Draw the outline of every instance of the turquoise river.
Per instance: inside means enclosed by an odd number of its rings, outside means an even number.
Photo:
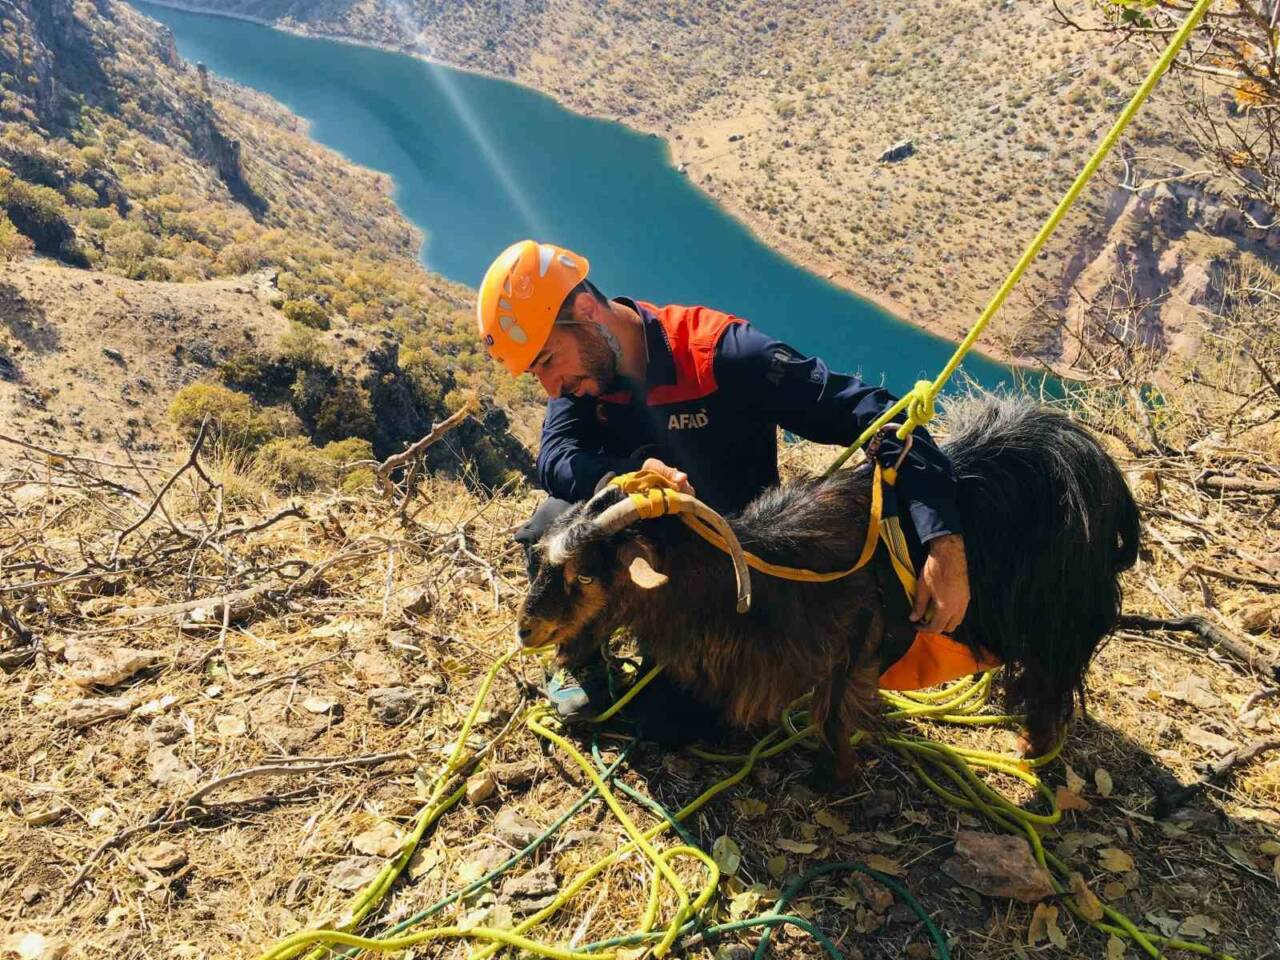
[[[953,347],[790,262],[759,241],[672,167],[663,141],[616,123],[587,118],[563,108],[550,98],[516,84],[432,64],[410,56],[333,41],[295,36],[242,20],[187,12],[140,2],[136,7],[172,28],[180,54],[222,76],[271,95],[309,123],[312,138],[358,163],[392,176],[400,209],[426,236],[420,259],[429,269],[474,287],[494,254],[521,236],[554,240],[589,257],[593,280],[607,293],[666,303],[699,303],[743,316],[804,352],[821,355],[831,366],[903,391],[918,378],[936,373]],[[1008,369],[972,354],[965,371],[987,387],[1010,380]]]

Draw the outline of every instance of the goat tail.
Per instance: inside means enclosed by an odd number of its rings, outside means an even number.
[[[1140,528],[1137,506],[1120,470],[1094,437],[1068,417],[1017,397],[973,396],[952,401],[947,407],[948,442],[943,446],[955,466],[959,504],[969,560],[972,600],[964,631],[966,639],[997,654],[1006,664],[1006,688],[1013,705],[1027,709],[1030,732],[1056,728],[1070,716],[1076,697],[1083,698],[1085,672],[1096,649],[1118,620],[1122,598],[1118,575],[1136,561]]]

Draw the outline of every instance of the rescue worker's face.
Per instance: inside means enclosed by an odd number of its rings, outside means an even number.
[[[530,366],[530,370],[538,379],[549,398],[576,396],[598,396],[613,391],[618,377],[616,357],[594,322],[580,324],[554,326],[543,348]]]

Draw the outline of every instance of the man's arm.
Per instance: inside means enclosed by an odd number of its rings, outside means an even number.
[[[886,388],[866,384],[857,377],[832,372],[820,358],[806,356],[744,323],[729,326],[716,348],[715,373],[722,390],[731,390],[747,408],[771,417],[784,429],[816,442],[847,446],[897,399]],[[895,490],[921,542],[928,546],[929,556],[920,573],[914,620],[942,632],[955,628],[962,618],[970,597],[953,467],[925,429],[915,429],[911,446],[899,470]],[[887,431],[881,443],[879,461],[889,467],[897,461],[903,443]]]
[[[543,423],[540,446],[536,464],[539,483],[552,496],[572,503],[590,498],[600,480],[609,472],[620,473],[635,469],[636,465],[629,459],[604,454],[601,427],[595,416],[595,398],[557,398],[549,401]]]

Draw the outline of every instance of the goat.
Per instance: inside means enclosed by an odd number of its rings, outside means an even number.
[[[723,553],[671,516],[638,523],[635,509],[619,488],[604,483],[593,498],[566,511],[535,547],[537,568],[519,615],[518,634],[527,647],[555,643],[566,660],[620,626],[684,688],[720,708],[730,724],[743,728],[776,720],[789,702],[814,689],[812,716],[824,745],[819,775],[845,783],[854,769],[849,734],[874,722],[878,682],[894,638],[913,633],[901,587],[880,561],[831,582],[798,582],[756,575],[748,612],[735,603],[735,572]],[[948,409],[950,436],[943,448],[954,465],[969,568],[971,604],[954,638],[1003,662],[1006,703],[1026,716],[1028,753],[1044,753],[1056,742],[1078,701],[1084,706],[1084,676],[1095,650],[1116,624],[1122,599],[1118,575],[1136,561],[1139,535],[1138,509],[1118,467],[1088,432],[1065,416],[1017,399],[985,397],[954,401]],[[851,568],[866,537],[872,478],[866,467],[802,480],[767,490],[726,524],[744,549],[777,564],[825,571]]]

